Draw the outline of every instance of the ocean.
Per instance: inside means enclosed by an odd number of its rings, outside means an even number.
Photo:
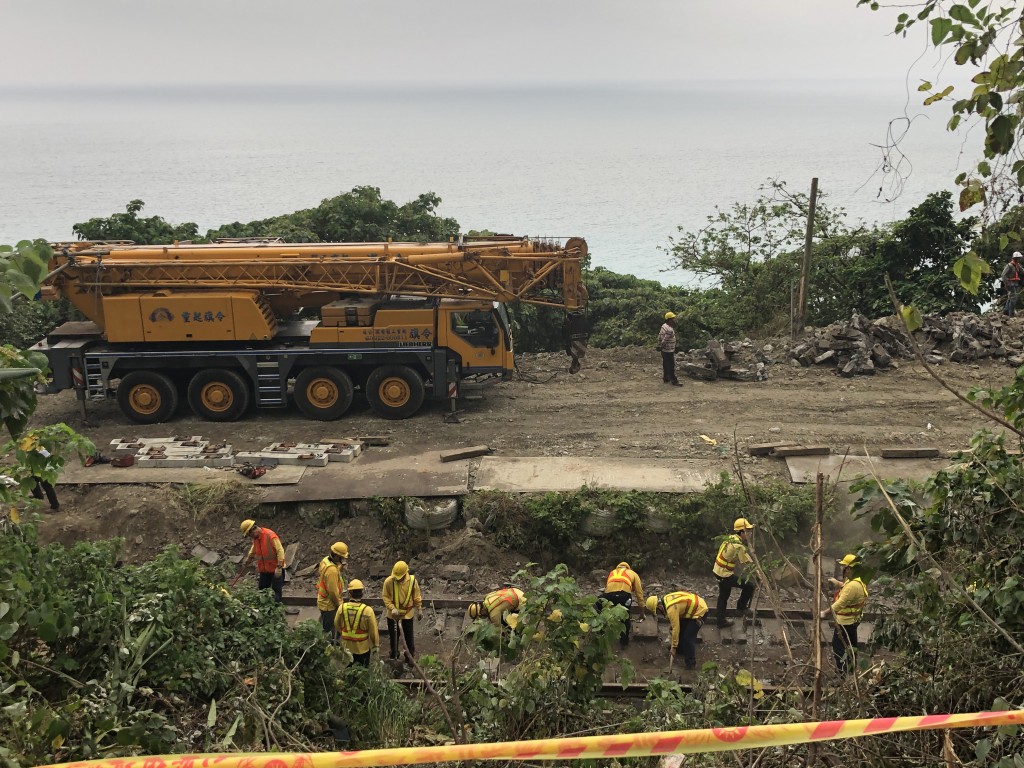
[[[692,277],[670,268],[666,247],[679,228],[698,228],[716,208],[754,200],[767,178],[784,179],[795,190],[806,191],[816,175],[830,205],[845,207],[852,221],[887,222],[900,218],[932,191],[952,188],[953,176],[971,165],[961,154],[963,137],[946,133],[947,107],[920,108],[920,95],[888,83],[688,83],[674,86],[480,90],[455,89],[401,90],[284,89],[55,92],[0,92],[0,244],[27,238],[72,239],[72,224],[123,210],[130,199],[145,200],[144,214],[198,223],[201,231],[227,222],[253,220],[305,208],[359,185],[379,186],[384,197],[404,202],[430,190],[443,198],[440,213],[457,219],[463,228],[552,237],[583,236],[588,240],[594,264],[668,283],[688,284]],[[879,172],[890,121],[907,111],[916,116],[903,143],[900,174]]]

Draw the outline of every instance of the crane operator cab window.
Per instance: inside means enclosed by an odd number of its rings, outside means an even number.
[[[492,312],[481,310],[473,310],[471,311],[454,313],[451,315],[452,331],[473,346],[478,347],[497,347],[499,338],[499,331]]]

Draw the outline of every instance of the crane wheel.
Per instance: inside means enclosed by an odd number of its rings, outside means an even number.
[[[123,376],[117,388],[117,402],[122,411],[129,419],[142,424],[153,424],[166,421],[171,418],[177,409],[179,401],[178,391],[173,381],[167,375],[154,371],[135,371]]]
[[[202,370],[195,374],[189,384],[188,391],[188,402],[194,412],[204,419],[214,421],[233,421],[241,417],[248,409],[250,402],[250,390],[242,376],[233,370],[221,369]]]
[[[294,396],[297,407],[309,419],[324,421],[339,419],[351,406],[354,396],[354,389],[352,380],[345,372],[335,368],[325,367],[312,367],[302,371],[295,377]]]
[[[389,365],[374,369],[368,376],[365,389],[367,398],[371,407],[378,415],[388,419],[402,419],[410,417],[418,411],[422,405],[425,397],[425,388],[421,376],[409,366]]]

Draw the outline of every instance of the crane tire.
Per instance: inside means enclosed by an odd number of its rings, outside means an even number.
[[[174,382],[166,375],[156,371],[141,370],[131,372],[122,377],[116,391],[118,404],[123,413],[131,420],[143,424],[153,424],[166,421],[172,417],[176,411],[179,403],[179,394]]]
[[[243,377],[235,371],[227,369],[208,369],[197,372],[188,384],[188,403],[197,416],[210,421],[233,421],[238,419],[248,410],[251,400],[250,389]]]
[[[337,419],[344,415],[352,404],[354,396],[354,385],[348,374],[336,368],[319,366],[302,370],[296,377],[294,387],[294,398],[297,407],[307,418],[320,421],[329,421]]]
[[[394,420],[407,418],[415,414],[421,407],[425,398],[425,388],[422,377],[410,367],[401,365],[386,365],[374,369],[368,376],[365,388],[366,397],[372,409],[381,417]]]

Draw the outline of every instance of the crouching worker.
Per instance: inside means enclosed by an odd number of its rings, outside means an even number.
[[[371,653],[379,648],[379,635],[376,617],[372,608],[362,603],[363,585],[359,579],[352,579],[348,586],[349,601],[342,603],[335,616],[335,627],[340,636],[342,645],[352,654],[354,663],[368,667]]]
[[[696,641],[708,609],[704,599],[694,593],[683,591],[676,591],[660,597],[652,596],[647,599],[645,608],[656,616],[667,616],[671,626],[670,663],[673,655],[682,655],[685,669],[691,670],[696,668]]]
[[[482,601],[471,604],[468,610],[470,618],[475,619],[486,616],[493,625],[498,628],[511,626],[508,618],[510,614],[517,614],[523,606],[525,601],[524,593],[517,588],[508,587],[488,593]]]
[[[629,642],[631,628],[630,609],[634,597],[638,606],[644,606],[645,601],[641,579],[637,573],[631,569],[627,562],[621,562],[608,574],[605,590],[599,599],[599,606],[602,610],[607,603],[623,606],[627,612],[626,622],[622,633],[619,638],[621,647],[626,648]]]

